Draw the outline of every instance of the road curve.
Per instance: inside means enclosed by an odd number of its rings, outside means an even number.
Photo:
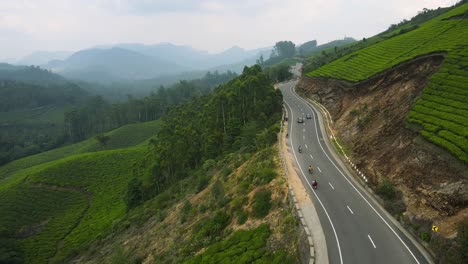
[[[277,86],[283,93],[285,107],[289,118],[288,134],[289,133],[288,145],[304,185],[316,206],[322,227],[325,233],[329,259],[331,264],[355,263],[359,264],[392,263],[429,263],[415,244],[394,223],[387,214],[352,177],[337,159],[325,142],[326,135],[322,133],[320,112],[293,91],[297,81],[288,81]],[[319,184],[318,188],[314,191],[310,185],[315,178]],[[310,164],[314,167],[314,172],[310,175],[307,169]],[[303,117],[305,122],[301,124],[297,123],[297,117]],[[300,144],[302,148],[302,153],[297,152]],[[306,114],[310,114],[312,119],[306,119]]]

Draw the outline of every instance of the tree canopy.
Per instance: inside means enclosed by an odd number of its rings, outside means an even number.
[[[296,52],[295,44],[293,42],[289,41],[280,41],[275,44],[274,49],[275,55],[282,58],[289,58],[294,56]]]
[[[230,81],[215,88],[213,93],[204,96],[193,98],[185,103],[173,107],[161,119],[162,123],[157,135],[157,139],[153,149],[153,159],[154,164],[151,177],[157,186],[152,189],[159,189],[160,186],[185,176],[189,171],[198,167],[207,160],[217,158],[225,154],[240,150],[247,152],[252,151],[274,142],[279,128],[277,123],[280,119],[282,104],[282,95],[280,91],[274,89],[268,77],[262,71],[260,66],[256,65],[251,67],[245,67],[242,75]]]

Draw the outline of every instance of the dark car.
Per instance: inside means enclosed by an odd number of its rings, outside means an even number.
[[[298,117],[297,122],[300,123],[304,123],[304,119],[302,117]]]
[[[311,119],[311,114],[306,114],[306,118],[308,119]]]

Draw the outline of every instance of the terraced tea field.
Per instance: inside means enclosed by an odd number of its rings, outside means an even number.
[[[446,57],[438,72],[432,76],[428,84],[424,89],[421,98],[416,102],[408,116],[408,121],[421,126],[420,132],[425,138],[449,151],[461,160],[468,163],[468,11],[468,4],[464,4],[448,12],[425,23],[418,28],[409,32],[378,43],[343,57],[318,69],[307,74],[312,77],[340,79],[355,82],[362,81],[385,71],[391,68],[419,57],[434,54],[442,54]]]
[[[111,131],[105,134],[109,139],[105,146],[101,145],[94,137],[81,142],[30,156],[13,161],[0,167],[0,189],[3,184],[1,179],[11,175],[15,171],[43,163],[70,156],[75,154],[105,150],[109,150],[121,148],[125,148],[138,145],[141,146],[146,146],[152,136],[155,135],[161,121],[157,120],[148,122],[127,125]]]
[[[159,120],[145,123],[131,124],[105,134],[110,137],[105,147],[93,138],[76,144],[23,158],[0,167],[0,234],[6,234],[14,239],[18,250],[23,252],[25,262],[32,263],[62,262],[64,257],[93,241],[112,227],[114,221],[125,214],[126,206],[123,198],[129,181],[134,177],[139,177],[142,173],[136,167],[146,155],[148,139],[155,135],[159,125]]]
[[[79,248],[89,242],[93,241],[112,226],[113,221],[125,214],[125,203],[123,199],[128,182],[134,177],[138,177],[134,170],[135,166],[146,154],[146,148],[132,148],[74,155],[67,158],[39,165],[10,176],[19,180],[5,188],[0,188],[0,226],[14,233],[13,236],[17,238],[17,244],[25,253],[25,262],[30,263],[46,263],[49,259],[60,261],[73,250]]]

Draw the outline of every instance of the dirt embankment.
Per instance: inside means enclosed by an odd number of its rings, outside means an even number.
[[[407,208],[406,214],[411,218],[425,219],[439,225],[442,233],[447,236],[453,236],[455,232],[455,223],[468,216],[468,166],[454,157],[444,150],[423,139],[411,125],[406,122],[406,116],[432,74],[436,72],[444,59],[443,55],[434,55],[412,61],[366,81],[356,84],[335,80],[303,77],[297,89],[302,95],[316,100],[325,105],[332,115],[334,121],[333,128],[348,149],[354,162],[368,177],[371,185],[376,185],[384,179],[389,179],[402,191]]]

